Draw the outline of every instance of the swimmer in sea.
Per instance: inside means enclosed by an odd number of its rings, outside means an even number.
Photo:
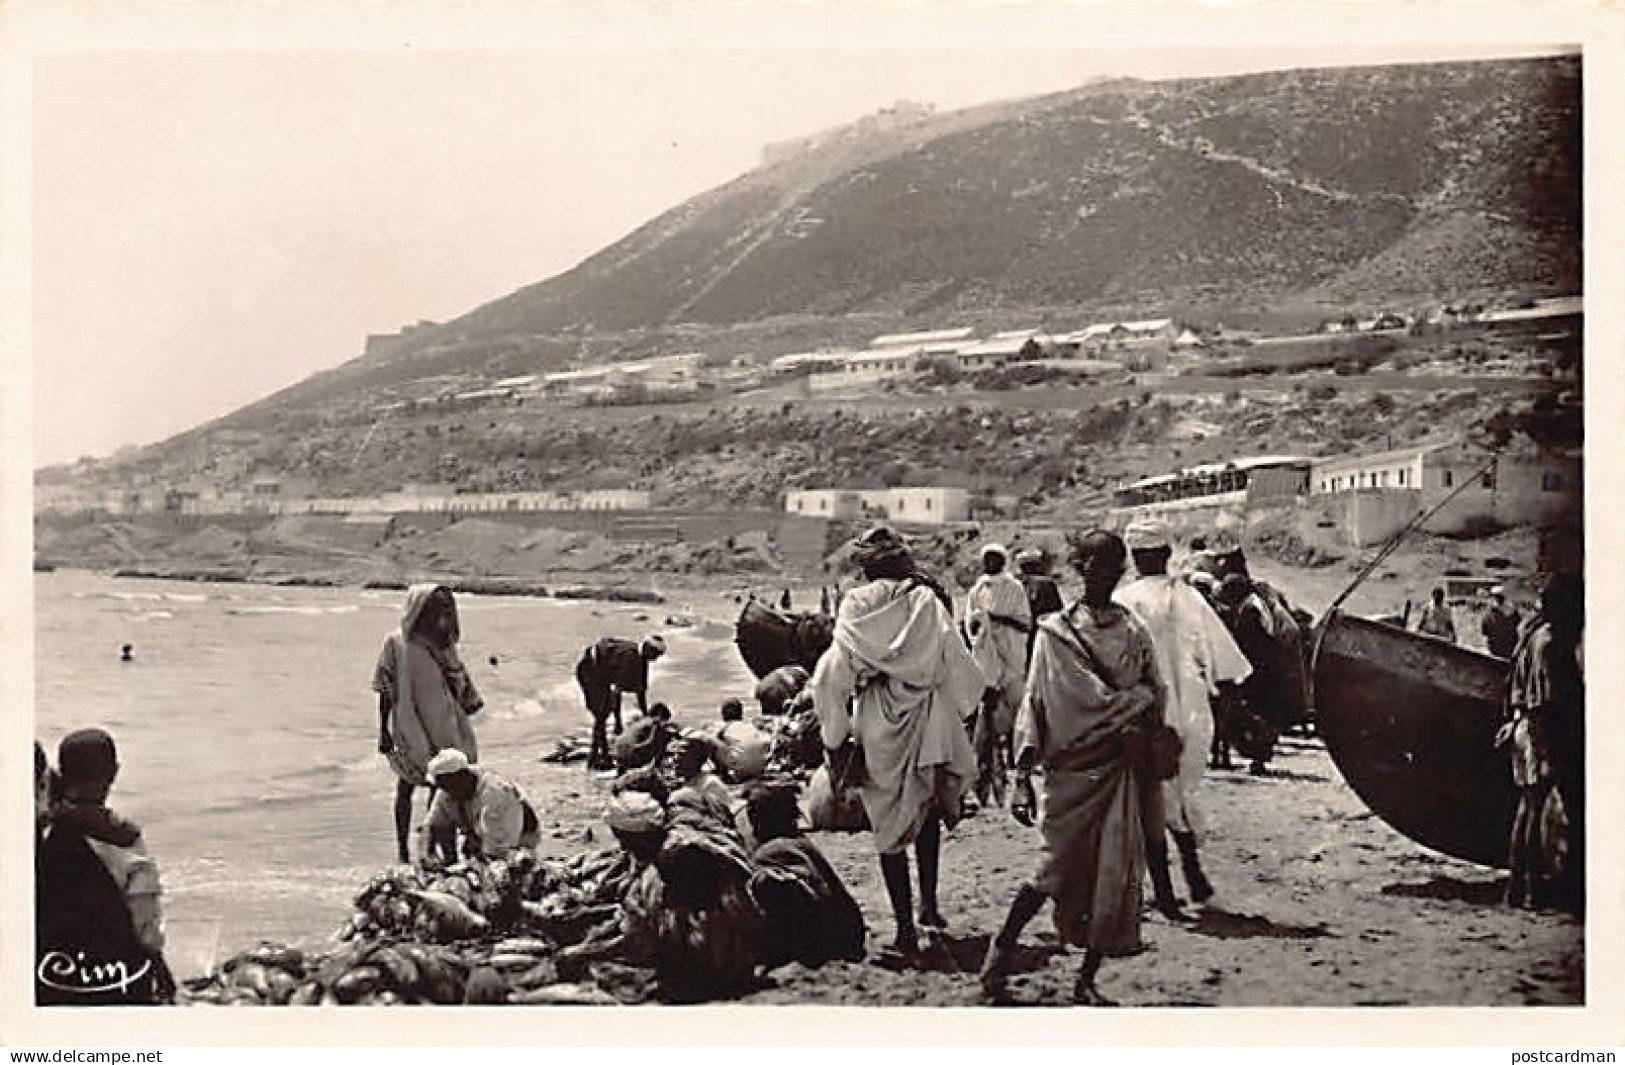
[[[121,646],[120,660],[123,662],[133,662],[133,645],[127,643]]]

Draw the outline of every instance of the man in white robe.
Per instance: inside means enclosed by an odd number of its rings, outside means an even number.
[[[1025,587],[1008,570],[1008,553],[1002,545],[990,542],[980,550],[984,571],[971,587],[964,604],[964,617],[972,656],[983,675],[985,687],[973,737],[978,764],[976,792],[980,802],[1003,798],[1005,773],[1012,757],[1011,740],[1017,710],[1024,694],[1029,636],[1032,631],[1032,619]]]
[[[1201,903],[1212,897],[1213,889],[1199,862],[1199,834],[1204,828],[1198,797],[1214,733],[1211,697],[1218,693],[1220,684],[1241,682],[1253,669],[1219,617],[1199,592],[1167,571],[1172,543],[1165,523],[1144,518],[1129,525],[1124,537],[1140,577],[1115,591],[1115,600],[1132,611],[1151,633],[1159,670],[1167,687],[1166,721],[1181,737],[1180,772],[1162,785],[1166,823],[1180,851],[1183,874],[1193,902]],[[1158,907],[1166,912],[1178,907],[1172,896],[1166,842],[1147,840],[1147,855],[1158,896]]]
[[[921,925],[940,929],[944,924],[937,897],[941,826],[955,824],[976,763],[963,724],[984,688],[983,678],[954,629],[951,614],[930,579],[919,573],[900,537],[883,525],[860,537],[855,556],[867,582],[841,599],[831,647],[820,658],[809,685],[824,744],[833,761],[849,737],[863,752],[860,796],[870,823],[897,929],[893,950],[906,957],[919,949],[912,912],[908,848],[912,843],[919,867]]]

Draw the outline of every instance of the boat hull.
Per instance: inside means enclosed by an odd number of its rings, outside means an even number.
[[[811,613],[792,614],[779,611],[753,600],[744,607],[736,624],[735,642],[746,665],[759,680],[784,665],[799,665],[811,671],[832,640],[833,620],[826,615]]]
[[[1509,831],[1515,801],[1508,759],[1493,743],[1501,718],[1508,662],[1380,622],[1333,612],[1321,620],[1315,633],[1313,676],[1317,729],[1341,774],[1363,801],[1385,822],[1417,843],[1451,856],[1491,867],[1506,867]]]

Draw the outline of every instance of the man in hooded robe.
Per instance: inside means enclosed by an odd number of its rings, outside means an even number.
[[[372,687],[379,695],[379,749],[397,776],[395,815],[398,861],[410,862],[409,848],[412,792],[429,785],[428,764],[441,750],[458,749],[471,763],[478,760],[477,742],[470,718],[483,707],[483,701],[459,656],[460,625],[454,597],[445,585],[421,584],[409,588],[400,628],[386,637],[375,668]]]
[[[866,932],[861,909],[827,859],[799,829],[798,785],[793,778],[765,778],[748,785],[744,794],[753,847],[752,860],[755,868],[750,885],[751,895],[763,913],[762,932],[758,953],[761,964],[767,968],[794,961],[813,968],[833,959],[860,960],[864,955]]]
[[[853,739],[864,757],[859,794],[871,827],[897,929],[893,950],[906,958],[918,950],[907,849],[913,843],[919,867],[921,925],[938,928],[944,924],[936,898],[941,826],[956,822],[963,798],[975,772],[975,758],[963,725],[986,687],[980,671],[959,637],[939,586],[919,573],[903,541],[888,526],[876,526],[859,539],[854,557],[867,583],[851,590],[841,601],[832,646],[820,660],[809,685],[825,748],[833,762],[846,739]]]
[[[1200,866],[1198,837],[1204,826],[1198,796],[1214,738],[1215,724],[1211,701],[1222,685],[1239,683],[1253,669],[1220,619],[1198,590],[1167,571],[1173,544],[1163,521],[1144,518],[1129,524],[1124,537],[1139,576],[1116,591],[1113,598],[1133,612],[1151,634],[1159,672],[1167,688],[1166,722],[1179,735],[1182,745],[1178,774],[1162,784],[1165,819],[1180,852],[1183,873],[1193,901],[1201,903],[1211,898],[1214,889]],[[1147,838],[1147,856],[1159,907],[1168,917],[1177,915],[1179,903],[1173,896],[1166,843],[1161,839]]]

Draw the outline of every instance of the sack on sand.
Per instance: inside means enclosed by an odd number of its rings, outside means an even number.
[[[821,766],[812,775],[805,793],[806,810],[809,823],[814,829],[853,832],[868,830],[868,820],[857,791],[853,789],[837,792],[833,785],[829,769]]]

